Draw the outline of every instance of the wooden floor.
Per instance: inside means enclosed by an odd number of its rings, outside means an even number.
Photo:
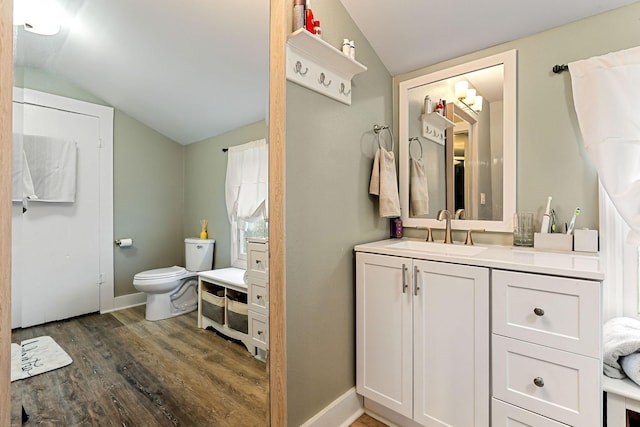
[[[74,360],[66,367],[12,383],[12,426],[21,425],[21,404],[30,416],[27,426],[268,426],[268,377],[266,364],[252,357],[244,346],[227,341],[213,332],[197,328],[195,313],[155,322],[144,320],[144,306],[102,315],[88,315],[69,320],[13,331],[12,342],[49,334]]]
[[[365,414],[360,417],[354,423],[349,426],[352,427],[389,427],[385,424],[373,418],[366,414]]]

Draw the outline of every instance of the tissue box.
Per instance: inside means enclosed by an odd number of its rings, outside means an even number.
[[[574,250],[584,252],[598,252],[598,230],[580,229],[575,229],[574,232]]]
[[[573,236],[565,234],[557,233],[534,233],[534,248],[539,249],[549,250],[566,251],[571,251],[573,248]]]

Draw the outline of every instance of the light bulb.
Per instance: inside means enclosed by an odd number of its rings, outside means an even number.
[[[468,83],[467,81],[460,81],[456,83],[455,84],[455,95],[457,99],[463,99],[467,97]]]

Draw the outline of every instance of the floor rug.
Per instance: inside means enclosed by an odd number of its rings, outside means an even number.
[[[11,343],[11,381],[20,380],[63,367],[68,365],[73,362],[69,355],[49,336],[42,336],[33,339],[25,340],[20,344]]]

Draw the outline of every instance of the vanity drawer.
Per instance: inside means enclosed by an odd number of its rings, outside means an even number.
[[[547,427],[567,427],[567,425],[539,415],[496,399],[492,399],[492,427],[509,427],[524,426]]]
[[[600,357],[600,282],[585,280],[564,278],[535,274],[500,271],[494,270],[492,274],[492,321],[494,333],[573,352],[592,357]]]
[[[268,311],[268,288],[265,280],[257,279],[249,279],[249,282],[247,283],[249,292],[249,309],[257,312],[266,315]]]
[[[247,273],[250,277],[268,280],[268,244],[249,244],[248,247]]]
[[[600,360],[500,336],[493,334],[493,350],[492,365],[494,397],[553,419],[574,426],[582,426],[599,425],[601,401],[601,369]]]
[[[253,345],[264,350],[268,349],[268,317],[254,312],[249,310],[249,335]]]

